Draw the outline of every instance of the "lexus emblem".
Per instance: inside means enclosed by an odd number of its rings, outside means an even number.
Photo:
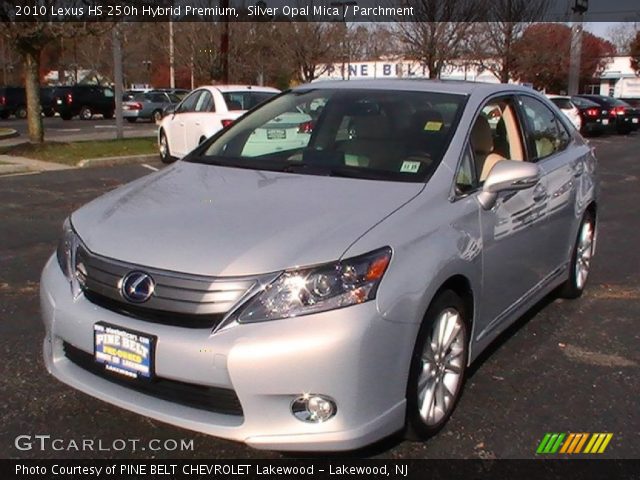
[[[151,276],[146,273],[138,271],[133,271],[123,277],[121,285],[121,295],[127,300],[133,303],[143,303],[150,299],[153,294],[155,287],[155,283]]]

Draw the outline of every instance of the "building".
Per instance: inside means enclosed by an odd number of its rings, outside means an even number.
[[[428,78],[428,69],[419,62],[405,59],[387,59],[380,60],[322,65],[318,66],[317,71],[319,75],[317,80],[396,78]],[[640,79],[631,68],[630,57],[626,56],[617,56],[612,58],[609,63],[598,79],[585,88],[586,92],[622,98],[640,98]],[[499,83],[499,79],[490,72],[465,62],[460,61],[447,66],[442,73],[441,78],[447,80],[459,80],[478,81],[492,83]]]

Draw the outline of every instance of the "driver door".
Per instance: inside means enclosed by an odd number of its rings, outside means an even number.
[[[507,320],[534,287],[541,281],[545,273],[541,257],[546,254],[544,240],[541,236],[539,227],[544,220],[546,212],[546,196],[541,193],[545,190],[542,179],[534,188],[500,193],[495,205],[489,210],[480,207],[480,219],[483,242],[483,284],[481,309],[478,325],[475,331],[479,339],[491,333]],[[490,99],[482,109],[475,121],[470,140],[473,152],[480,188],[489,175],[493,166],[501,160],[528,161],[520,118],[515,98],[509,96]]]
[[[174,114],[169,116],[165,128],[170,147],[172,154],[180,158],[184,157],[188,152],[186,140],[187,130],[187,126],[190,116],[194,115],[196,105],[203,90],[196,90],[187,96],[178,106]]]

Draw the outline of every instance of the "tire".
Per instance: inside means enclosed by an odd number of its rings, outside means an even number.
[[[137,120],[137,118],[133,117],[127,117],[126,120],[130,123],[135,123]]]
[[[114,112],[110,110],[103,113],[103,118],[108,120],[113,118],[114,116]]]
[[[85,106],[82,106],[79,112],[79,115],[80,119],[85,120],[89,120],[93,117],[93,113],[89,107]]]
[[[565,283],[559,287],[559,297],[569,299],[575,299],[581,296],[588,280],[595,241],[596,224],[594,216],[591,212],[586,212],[581,222],[573,249],[570,265],[569,277]]]
[[[158,124],[159,124],[163,117],[162,111],[160,110],[156,110],[152,113],[151,120],[152,122]]]
[[[461,395],[464,383],[468,358],[469,336],[466,307],[464,302],[457,294],[450,290],[444,290],[437,295],[428,308],[418,334],[411,361],[409,377],[407,387],[406,438],[416,440],[424,440],[434,435],[444,426],[454,410]],[[439,340],[440,327],[445,327],[443,331],[446,335]]]
[[[169,146],[168,140],[164,131],[160,131],[159,146],[160,158],[163,163],[168,164],[174,162],[175,158],[171,156]]]
[[[63,120],[68,121],[72,119],[74,115],[67,113],[64,114],[60,114],[60,116]]]
[[[15,111],[14,115],[15,115],[16,118],[21,119],[25,119],[27,116],[27,110],[25,106],[19,106]]]

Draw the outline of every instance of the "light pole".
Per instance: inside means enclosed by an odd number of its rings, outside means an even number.
[[[175,87],[175,68],[174,45],[174,33],[173,22],[171,19],[169,22],[169,56],[170,78],[170,86],[173,90]]]
[[[582,38],[583,30],[583,18],[588,9],[588,0],[575,0],[572,8],[573,12],[573,18],[571,34],[570,57],[570,63],[568,87],[568,95],[571,96],[579,94],[579,87],[581,63]]]
[[[329,4],[333,7],[337,7],[342,9],[342,20],[344,31],[344,37],[342,40],[342,55],[343,59],[342,66],[342,73],[343,81],[345,78],[345,59],[346,57],[347,71],[347,79],[350,79],[350,73],[349,69],[350,63],[350,48],[347,48],[345,53],[345,47],[347,44],[346,38],[348,33],[346,22],[346,11],[349,6],[356,6],[358,1],[348,0],[347,1],[341,0],[333,1]]]

